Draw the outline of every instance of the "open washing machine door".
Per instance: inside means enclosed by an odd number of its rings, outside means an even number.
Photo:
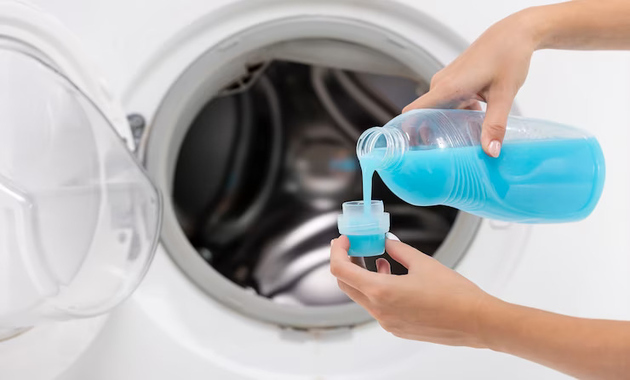
[[[160,195],[130,151],[133,140],[120,108],[106,91],[88,61],[83,58],[70,33],[42,12],[24,3],[0,0],[0,339],[6,339],[25,329],[52,320],[67,320],[106,313],[132,293],[143,277],[151,261],[158,241],[161,211]]]

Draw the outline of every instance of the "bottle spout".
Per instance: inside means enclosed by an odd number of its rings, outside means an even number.
[[[382,127],[374,127],[369,129],[362,133],[358,140],[357,145],[356,152],[359,159],[360,159],[372,153],[375,149],[380,148],[382,149],[387,147],[387,142]]]
[[[367,130],[359,137],[356,149],[357,156],[360,161],[370,160],[374,169],[383,169],[393,167],[399,163],[408,148],[408,139],[406,134],[399,129],[387,127],[374,127]]]

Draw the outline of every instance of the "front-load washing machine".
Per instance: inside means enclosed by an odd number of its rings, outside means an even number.
[[[2,291],[0,298],[0,379],[224,379],[543,378],[560,378],[564,375],[514,357],[483,350],[439,346],[394,338],[340,292],[328,270],[328,243],[336,234],[335,220],[340,202],[360,197],[359,169],[353,151],[357,136],[366,128],[384,123],[428,87],[431,76],[453,59],[490,24],[533,2],[329,1],[90,1],[38,0],[41,10],[16,1],[0,2],[1,127],[4,134],[0,176],[3,212]],[[415,208],[400,202],[376,179],[375,196],[383,199],[392,217],[392,231],[404,240],[470,278],[486,290],[508,300],[575,315],[617,318],[630,318],[628,239],[624,231],[630,225],[625,140],[623,107],[630,101],[630,63],[626,53],[536,52],[529,80],[519,96],[514,112],[587,127],[599,138],[607,157],[608,182],[597,210],[584,222],[552,226],[528,226],[484,220],[445,207]]]

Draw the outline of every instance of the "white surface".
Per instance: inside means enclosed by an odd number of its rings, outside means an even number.
[[[164,252],[158,252],[155,262],[139,291],[112,315],[96,342],[62,379],[198,379],[289,379],[471,378],[556,379],[566,376],[523,360],[487,351],[436,346],[396,339],[373,324],[347,331],[325,332],[292,332],[249,320],[224,308],[196,288],[174,265]],[[627,106],[630,102],[630,57],[627,53],[539,52],[534,56],[529,79],[518,98],[523,114],[581,126],[594,132],[603,146],[607,160],[607,183],[600,203],[593,215],[583,222],[557,226],[535,226],[528,241],[510,241],[508,233],[501,242],[491,234],[480,234],[460,270],[495,293],[511,301],[580,316],[630,319],[630,241],[627,232],[630,225],[630,178],[627,167],[629,160]],[[164,1],[136,0],[101,2],[97,1],[41,0],[41,5],[55,14],[82,38],[91,55],[100,62],[117,93],[123,94],[128,111],[140,111],[151,117],[170,77],[147,81],[149,88],[134,88],[141,75],[152,65],[147,59],[158,53],[173,35],[220,3],[197,0]],[[532,3],[524,1],[424,1],[406,1],[446,24],[470,42],[492,22]],[[525,252],[503,291],[479,274],[493,271],[485,266],[497,260],[487,256],[497,244],[507,244]],[[209,39],[191,45],[193,49],[214,42]],[[362,3],[354,2],[355,12],[360,18]],[[226,20],[224,31],[239,28]],[[152,97],[133,98],[140,94],[154,93]],[[483,229],[489,230],[493,224],[485,221]]]
[[[20,335],[5,341],[0,341],[0,377],[4,380],[28,380],[51,379],[55,378],[68,369],[87,349],[94,339],[106,320],[106,316],[63,322],[49,323],[37,326]]]
[[[135,147],[128,124],[119,102],[108,84],[93,62],[93,58],[85,52],[81,42],[57,19],[51,16],[50,12],[31,6],[35,2],[29,3],[11,0],[0,0],[0,35],[15,39],[36,49],[50,60],[48,61],[89,97],[106,116],[120,135],[127,140],[127,145],[131,150]]]

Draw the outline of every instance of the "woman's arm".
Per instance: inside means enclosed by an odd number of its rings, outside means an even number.
[[[522,11],[523,16],[532,26],[532,31],[537,42],[536,49],[562,49],[585,50],[630,50],[630,2],[625,0],[575,0],[575,1],[530,8]]]
[[[628,379],[630,375],[630,322],[576,318],[506,303],[495,299],[482,310],[481,336],[489,348],[521,357],[558,370],[581,379]]]
[[[343,236],[332,241],[331,256],[331,271],[338,279],[339,286],[348,296],[361,305],[388,331],[399,337],[442,344],[486,348],[519,356],[583,379],[628,379],[630,375],[630,322],[585,319],[569,317],[507,303],[489,295],[461,275],[404,243],[388,240],[385,246],[389,255],[408,269],[408,275],[391,276],[389,263],[383,259],[377,259],[377,272],[371,272],[352,263],[348,255],[349,241]]]
[[[630,49],[630,0],[578,0],[570,2],[529,8],[514,14],[496,23],[485,32],[462,54],[432,78],[430,91],[407,106],[403,111],[418,108],[459,108],[480,109],[478,102],[483,101],[488,104],[481,137],[483,149],[491,156],[499,157],[508,116],[515,96],[526,79],[532,54],[539,49]]]

